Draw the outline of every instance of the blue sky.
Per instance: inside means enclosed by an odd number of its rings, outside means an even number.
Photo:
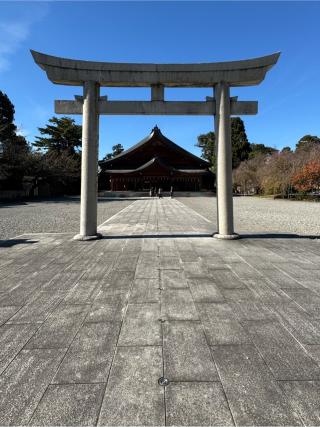
[[[53,99],[73,99],[73,95],[80,94],[81,88],[55,85],[48,81],[44,72],[34,64],[29,48],[54,55],[87,60],[130,62],[205,62],[235,60],[261,56],[278,51],[282,52],[279,62],[267,75],[266,79],[261,85],[248,88],[232,88],[232,95],[238,95],[240,100],[259,100],[259,112],[257,116],[243,116],[250,142],[261,143],[278,148],[285,146],[294,147],[299,138],[306,134],[320,135],[320,57],[319,53],[320,37],[319,28],[320,2],[240,2],[183,1],[145,2],[17,2],[0,2],[0,89],[10,97],[16,108],[16,123],[32,142],[39,126],[44,126],[54,114]],[[199,150],[194,146],[198,135],[213,130],[213,119],[209,117],[129,116],[102,116],[100,123],[100,157],[111,150],[112,145],[121,143],[126,149],[147,135],[156,123],[165,135],[183,147],[199,155]],[[167,100],[203,100],[212,94],[210,89],[174,89],[166,91]],[[149,93],[147,89],[114,89],[102,88],[102,95],[108,95],[110,99],[148,99]],[[81,123],[81,117],[75,116],[77,122]]]

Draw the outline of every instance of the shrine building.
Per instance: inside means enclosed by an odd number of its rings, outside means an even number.
[[[172,186],[174,191],[192,191],[211,190],[214,188],[215,176],[209,169],[210,163],[187,151],[170,140],[163,135],[156,125],[149,135],[138,143],[114,157],[110,159],[99,161],[100,170],[99,177],[99,185],[100,189],[116,191],[144,191],[153,188],[160,188],[165,191],[169,191]]]

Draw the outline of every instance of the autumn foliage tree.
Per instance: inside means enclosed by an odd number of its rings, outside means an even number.
[[[292,194],[301,192],[305,193],[315,190],[320,190],[320,139],[316,136],[306,135],[299,140],[294,151],[289,147],[285,147],[280,151],[269,151],[267,147],[261,147],[256,145],[259,149],[259,155],[249,159],[240,163],[239,167],[233,171],[234,187],[243,193],[254,192],[269,195],[280,195],[283,197],[292,196]],[[251,144],[254,151],[255,145]]]
[[[240,189],[241,192],[245,194],[252,193],[259,193],[261,190],[261,172],[264,167],[266,159],[261,153],[253,158],[246,160],[241,162],[238,168],[233,171],[233,178],[234,186],[236,190]]]
[[[292,177],[292,183],[297,190],[304,192],[315,190],[319,190],[320,186],[320,160],[311,160],[305,164],[303,168],[296,174]]]
[[[281,152],[275,153],[271,156],[269,158],[260,172],[261,178],[261,188],[264,194],[276,194],[280,195],[284,197],[288,194],[291,184],[294,171],[294,166],[293,157],[292,153],[284,151],[286,152]]]

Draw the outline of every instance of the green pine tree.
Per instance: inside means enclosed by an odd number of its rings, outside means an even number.
[[[56,118],[58,117],[52,117],[44,128],[38,128],[41,135],[36,137],[36,142],[32,144],[39,151],[44,151],[48,153],[58,153],[56,154],[66,153],[72,155],[78,152],[78,151],[81,146],[82,130],[82,126],[75,124],[74,120],[68,117]]]
[[[247,137],[243,120],[239,117],[231,118],[231,128],[232,150],[232,167],[235,168],[244,160],[248,159],[251,149],[250,144]]]
[[[239,165],[242,160],[248,159],[251,149],[250,144],[248,140],[246,135],[244,123],[241,118],[237,117],[235,118],[231,118],[231,129],[232,151],[232,158],[233,168],[235,168]],[[209,161],[212,166],[213,170],[215,170],[216,161],[215,144],[215,132],[208,132],[207,134],[203,134],[198,136],[198,141],[196,145],[201,148],[202,152],[202,156],[205,160]]]

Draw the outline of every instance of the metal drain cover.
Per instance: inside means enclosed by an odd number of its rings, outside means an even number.
[[[167,386],[169,384],[169,380],[168,379],[164,377],[160,377],[158,380],[158,384],[161,386]]]

